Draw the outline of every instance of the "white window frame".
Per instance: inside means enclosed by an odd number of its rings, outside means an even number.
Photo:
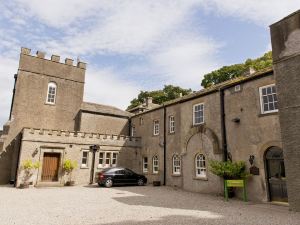
[[[180,175],[181,173],[181,159],[179,155],[178,154],[174,154],[172,158],[172,163],[173,167],[172,172],[173,170],[173,175]]]
[[[157,155],[155,155],[154,157],[153,155],[152,162],[152,170],[153,174],[158,174],[159,170],[159,160]]]
[[[99,168],[116,167],[118,162],[118,156],[119,152],[115,151],[100,151],[99,153],[98,164],[98,168]],[[100,158],[101,153],[103,154],[103,158]],[[100,159],[102,159],[102,164],[100,163]],[[107,163],[107,159],[108,161],[110,163]],[[116,161],[115,162],[115,163],[112,162]],[[109,154],[109,158],[108,156]]]
[[[200,153],[196,155],[195,160],[195,174],[197,178],[206,178],[207,176],[206,159],[205,155]]]
[[[269,85],[263,86],[259,88],[260,102],[261,112],[262,114],[266,114],[276,112],[278,112],[278,98],[276,102],[275,100],[274,102],[274,93],[272,92],[274,108],[275,108],[275,103],[274,105],[275,101],[277,104],[277,109],[265,111],[264,108],[264,103],[265,105],[263,98],[265,96],[267,96],[268,99],[268,93],[267,95],[263,95],[263,89],[266,89],[270,87],[275,87],[276,89],[276,85],[275,84],[271,84]],[[276,90],[276,93],[275,94],[277,99],[277,88]],[[269,100],[268,103],[266,104],[269,104]]]
[[[148,173],[148,161],[148,157],[143,157],[143,173]],[[147,160],[145,160],[146,158]]]
[[[172,114],[170,117],[169,115],[169,133],[175,133],[175,118]]]
[[[89,166],[89,150],[84,150],[82,151],[81,160],[81,168],[88,168]],[[86,158],[86,163],[84,165],[83,160],[84,158]],[[86,157],[84,155],[85,152],[87,155]]]
[[[204,111],[204,107],[205,109],[204,103],[201,103],[193,105],[193,125],[197,125],[205,123],[204,122],[204,116],[205,118]],[[198,106],[202,106],[202,116],[203,114],[202,119],[202,121],[196,123],[196,119],[195,114],[197,112],[201,112],[201,110],[197,111],[196,112],[196,107]],[[199,118],[201,118],[200,116]]]
[[[56,103],[57,88],[57,84],[54,82],[49,82],[48,85],[47,90],[46,103],[48,104],[55,105]],[[51,89],[54,89],[54,93],[52,93],[53,90]]]
[[[154,120],[153,123],[153,135],[155,136],[159,135],[159,120]]]
[[[117,166],[118,158],[118,153],[116,152],[112,152],[111,159],[111,165],[112,167],[116,167]],[[115,160],[115,164],[114,162]]]
[[[104,165],[105,161],[105,152],[104,151],[100,151],[99,154],[98,163],[98,167],[104,167],[105,163]],[[102,160],[102,163],[100,163],[100,160]],[[102,153],[102,157],[100,157],[101,155]]]
[[[140,117],[139,121],[140,119],[140,125],[143,125],[144,124],[144,120],[143,117]]]
[[[136,136],[136,127],[133,125],[131,128],[131,136],[134,137]]]

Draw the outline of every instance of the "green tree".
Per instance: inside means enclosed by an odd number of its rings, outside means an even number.
[[[201,83],[201,85],[205,88],[209,87],[216,84],[241,76],[250,68],[252,68],[257,71],[259,71],[272,66],[273,61],[272,60],[272,53],[271,51],[266,53],[261,57],[254,59],[247,59],[244,63],[231,65],[229,66],[225,66],[217,70],[211,72],[205,75]]]
[[[178,86],[169,85],[165,85],[163,89],[162,90],[146,91],[140,91],[139,95],[130,102],[130,104],[127,109],[130,109],[142,104],[147,97],[152,97],[153,99],[153,103],[160,104],[161,104],[167,101],[177,98],[182,94],[182,96],[186,95],[192,92],[192,90],[190,89],[184,89]]]

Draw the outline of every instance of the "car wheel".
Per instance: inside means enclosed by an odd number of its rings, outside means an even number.
[[[112,187],[113,183],[114,182],[110,179],[107,179],[105,182],[105,187],[109,188]]]
[[[144,180],[143,179],[139,179],[137,183],[139,186],[143,186],[144,184]]]
[[[99,181],[98,184],[99,187],[103,186]]]

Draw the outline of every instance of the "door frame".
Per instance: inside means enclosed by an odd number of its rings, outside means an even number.
[[[269,150],[273,147],[277,147],[277,148],[281,149],[282,153],[283,151],[283,150],[281,147],[277,146],[269,146],[264,152],[263,157],[263,159],[265,174],[266,190],[267,194],[267,198],[268,202],[270,202],[273,200],[271,199],[270,186],[268,176],[269,175],[268,172],[268,168],[266,155]],[[284,158],[283,159],[284,161]]]
[[[65,151],[65,148],[63,147],[45,146],[41,146],[40,148],[39,161],[41,166],[40,167],[38,170],[38,176],[36,181],[36,185],[40,183],[45,183],[62,184],[63,182],[63,163]],[[58,181],[51,181],[53,182],[46,181],[42,181],[42,172],[44,157],[44,153],[56,153],[60,154],[60,160],[58,170]]]

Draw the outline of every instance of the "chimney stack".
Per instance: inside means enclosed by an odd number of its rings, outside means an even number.
[[[147,97],[146,100],[146,106],[149,107],[149,105],[153,103],[153,98],[151,97]]]

